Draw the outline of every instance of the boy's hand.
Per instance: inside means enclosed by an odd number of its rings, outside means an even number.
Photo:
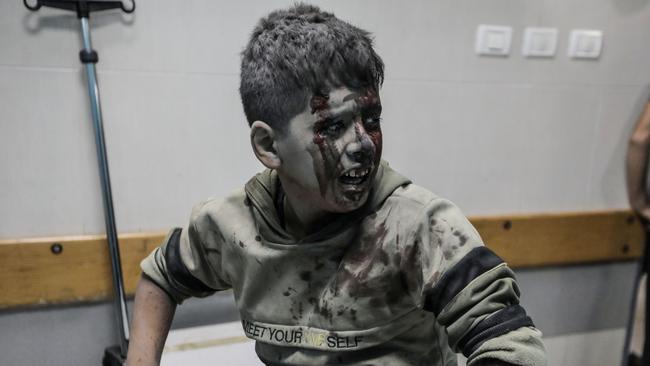
[[[176,305],[166,293],[159,287],[145,276],[142,276],[138,284],[135,295],[135,303],[131,334],[126,363],[127,366],[140,366],[159,365],[163,348],[173,317]]]

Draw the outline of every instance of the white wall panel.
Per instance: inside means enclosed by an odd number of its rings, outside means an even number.
[[[210,196],[222,196],[244,184],[261,166],[251,152],[246,121],[241,110],[237,88],[239,79],[234,76],[200,75],[111,73],[102,76],[107,106],[105,115],[111,126],[106,128],[107,139],[110,143],[110,157],[119,227],[124,231],[159,230],[186,223],[192,206]]]
[[[382,92],[384,144],[383,156],[395,169],[412,179],[415,183],[427,188],[439,195],[451,198],[455,192],[454,183],[457,172],[455,161],[460,145],[448,143],[449,139],[459,135],[460,125],[455,117],[458,109],[458,85],[454,83],[423,83],[392,80],[386,83]]]
[[[591,209],[628,208],[625,180],[625,159],[629,137],[648,99],[648,88],[644,86],[621,86],[603,88],[600,92],[600,100],[599,105],[603,106],[600,110],[595,134],[592,144],[591,163],[591,177],[589,181],[589,204]]]
[[[342,18],[373,33],[378,52],[385,62],[387,71],[386,75],[389,79],[456,81],[460,76],[460,51],[467,46],[459,41],[460,21],[463,16],[460,2],[453,0],[442,0],[434,1],[422,0],[403,2],[395,2],[387,1],[379,5],[375,0],[355,1],[337,0],[337,1],[318,2]],[[415,38],[412,34],[420,34]]]
[[[381,95],[385,106],[386,158],[418,183],[456,201],[470,214],[618,208],[625,206],[621,163],[626,137],[640,107],[650,75],[645,60],[650,59],[650,36],[644,30],[650,18],[650,9],[646,2],[572,1],[421,1],[408,3],[331,0],[317,3],[375,34],[378,50],[386,62],[386,84]],[[239,54],[258,17],[291,1],[214,2],[205,0],[183,3],[142,0],[133,16],[111,12],[93,17],[94,44],[100,53],[100,79],[119,230],[155,230],[185,222],[189,207],[207,195],[221,195],[237,187],[260,166],[249,151],[242,110],[237,93]],[[76,17],[51,9],[29,14],[19,2],[1,2],[0,7],[0,74],[3,168],[13,173],[2,178],[2,215],[8,217],[0,227],[0,236],[44,235],[103,231],[92,137],[84,82],[77,56],[79,41]],[[511,25],[515,31],[512,53],[508,58],[477,57],[473,50],[475,26],[482,23]],[[561,31],[558,57],[547,60],[525,59],[519,55],[521,32],[524,26],[557,26]],[[605,51],[599,61],[571,61],[564,55],[569,28],[602,28],[605,32]],[[47,116],[49,130],[41,127],[43,115]]]
[[[88,231],[97,232],[102,228],[96,224],[102,221],[101,200],[93,137],[88,108],[76,101],[87,99],[80,73],[76,71],[54,72],[0,67],[0,114],[0,166],[2,170],[0,177],[0,235],[5,237],[56,234],[80,234]]]
[[[223,195],[240,186],[261,167],[251,152],[246,125],[237,93],[238,79],[234,76],[101,72],[99,76],[103,100],[104,118],[118,228],[123,231],[158,230],[185,223],[192,205],[209,196]],[[88,99],[78,71],[58,72],[0,68],[0,84],[13,86],[2,90],[0,109],[6,112],[6,118],[1,118],[0,161],[7,174],[2,175],[0,215],[5,218],[0,226],[0,237],[94,233],[104,231],[92,124],[87,106],[78,102]]]
[[[525,148],[516,153],[524,166],[518,179],[522,189],[522,211],[527,212],[574,210],[583,210],[591,207],[588,200],[589,166],[591,143],[594,137],[598,112],[598,90],[590,87],[536,86],[531,89],[528,118],[522,122],[525,126]]]
[[[460,129],[460,134],[452,137],[447,141],[453,141],[459,152],[455,163],[454,200],[469,214],[494,214],[521,211],[523,186],[520,178],[527,167],[527,163],[522,157],[529,143],[526,134],[525,122],[529,114],[529,104],[530,87],[496,84],[464,84],[460,93],[459,108],[456,121]]]
[[[29,11],[18,1],[1,1],[0,6],[0,65],[64,67],[69,68],[78,66],[78,57],[80,38],[78,30],[78,21],[74,15],[59,11],[49,12],[49,17],[42,17],[43,13],[33,13]]]

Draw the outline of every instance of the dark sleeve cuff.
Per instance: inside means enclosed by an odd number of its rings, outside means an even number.
[[[503,260],[485,246],[481,246],[473,249],[468,253],[457,263],[445,273],[435,286],[424,293],[425,296],[423,310],[432,311],[437,317],[453,298],[474,280],[482,275],[486,272],[503,263]]]
[[[182,229],[176,228],[171,235],[165,251],[164,256],[169,276],[177,283],[193,293],[211,293],[217,290],[209,287],[194,276],[192,274],[182,260],[180,249],[180,240]]]
[[[498,337],[511,331],[528,326],[534,326],[531,318],[526,313],[523,307],[519,305],[512,305],[501,310],[486,318],[480,322],[467,334],[460,340],[458,345],[463,354],[467,357],[473,353],[486,341],[493,338]]]

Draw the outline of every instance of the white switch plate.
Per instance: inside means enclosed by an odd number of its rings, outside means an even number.
[[[485,55],[504,56],[509,54],[510,50],[512,35],[512,27],[491,25],[479,25],[477,29],[475,48],[476,53],[480,55]]]
[[[556,54],[558,31],[556,28],[541,28],[527,27],[524,32],[524,40],[522,50],[523,55],[529,57],[552,57]]]
[[[600,56],[602,48],[603,32],[598,30],[572,30],[570,34],[568,54],[573,58],[583,58],[596,59]]]

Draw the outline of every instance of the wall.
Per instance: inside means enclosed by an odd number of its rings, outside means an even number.
[[[386,80],[382,93],[384,108],[384,155],[394,167],[424,186],[458,203],[468,215],[626,208],[623,163],[627,135],[648,95],[650,47],[650,4],[648,0],[531,0],[357,1],[336,0],[315,2],[376,35],[377,50],[386,62]],[[272,9],[288,5],[291,1],[142,1],[132,16],[111,12],[91,18],[94,45],[100,55],[99,76],[118,228],[122,232],[158,230],[184,224],[192,205],[209,196],[222,195],[243,184],[260,166],[250,153],[245,122],[237,93],[239,55],[256,20]],[[0,238],[95,233],[104,231],[94,145],[84,78],[78,59],[79,35],[76,17],[50,8],[31,14],[18,2],[0,1],[0,169]],[[525,271],[521,274],[527,306],[542,329],[552,335],[575,336],[594,329],[617,329],[624,326],[633,266],[623,264]],[[0,365],[19,358],[32,365],[48,354],[53,365],[92,359],[113,335],[107,305],[0,313]],[[473,51],[475,26],[482,23],[514,26],[513,52],[506,58],[477,57]],[[552,59],[524,59],[519,52],[524,26],[551,26],[560,29],[558,55]],[[604,55],[597,61],[575,61],[566,56],[568,32],[576,28],[602,29],[605,36]],[[45,337],[64,328],[69,344],[95,344],[63,353],[46,351],[57,346]],[[33,339],[41,354],[6,341],[20,327],[23,339]],[[612,290],[613,304],[601,302],[600,294]],[[76,332],[74,324],[86,324],[89,330]]]

